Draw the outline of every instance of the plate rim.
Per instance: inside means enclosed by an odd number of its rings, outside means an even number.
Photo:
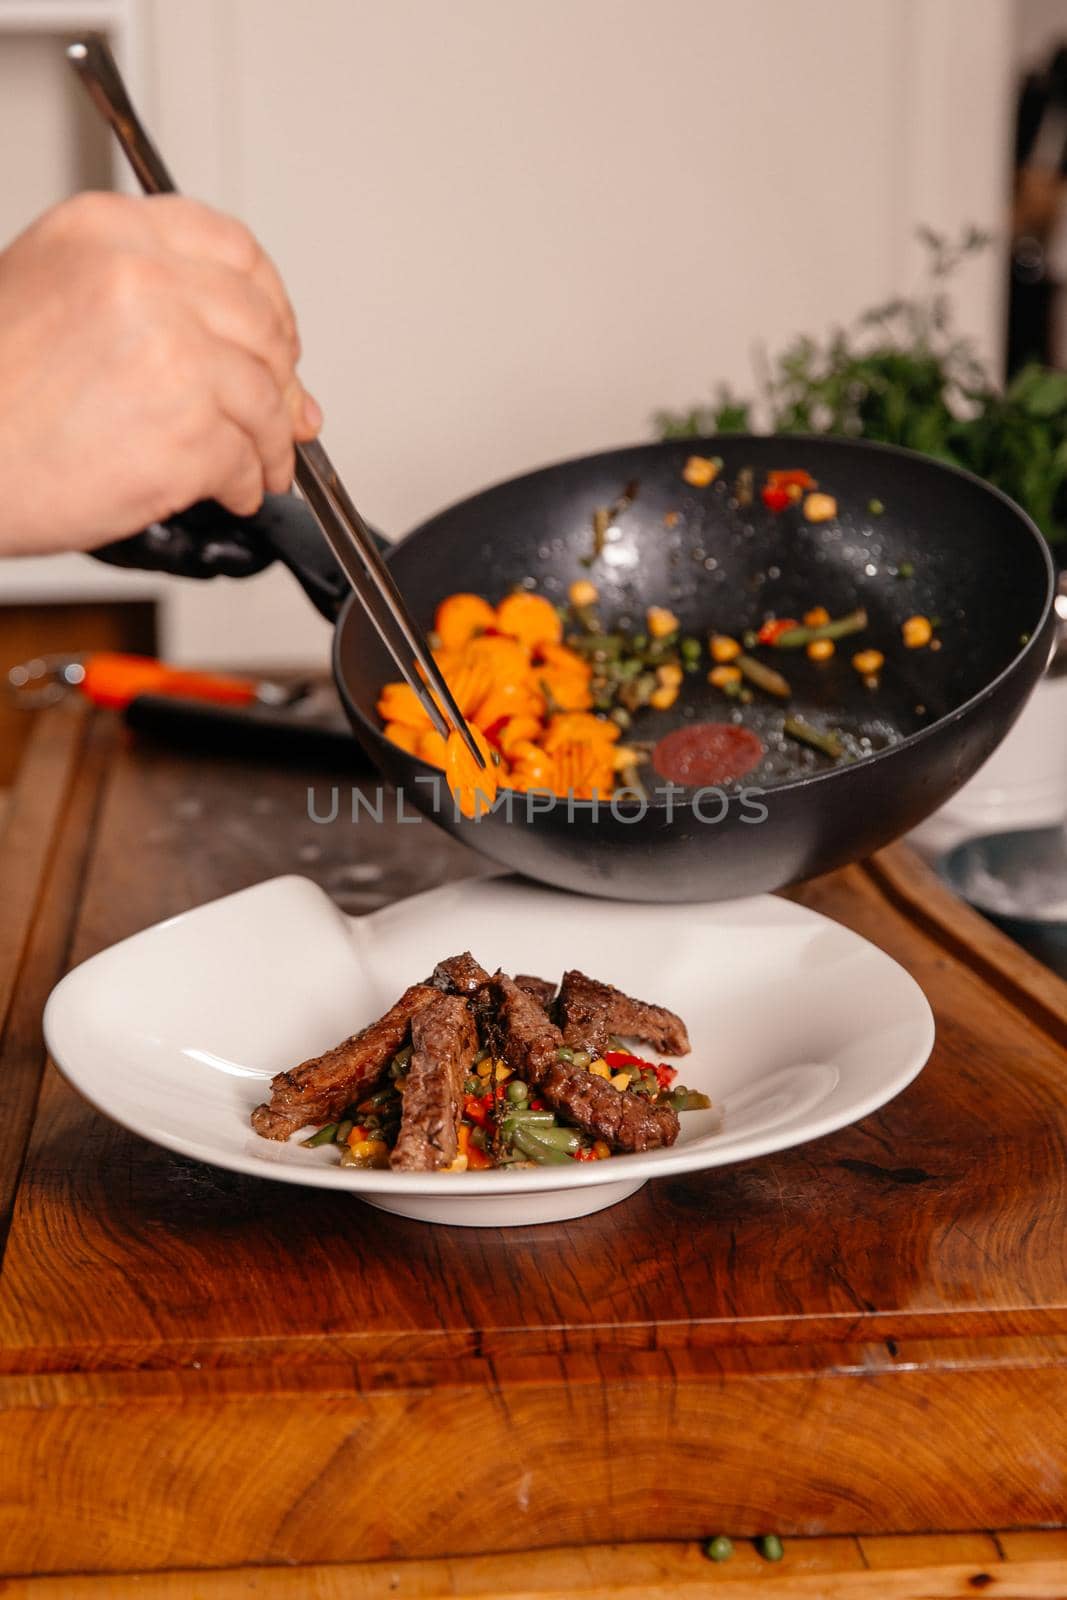
[[[921,1042],[885,1081],[838,1112],[812,1118],[811,1127],[799,1135],[788,1121],[729,1148],[705,1141],[613,1156],[609,1162],[573,1163],[573,1171],[556,1167],[480,1173],[410,1173],[265,1159],[264,1155],[222,1151],[166,1129],[148,1132],[137,1121],[102,1103],[67,1059],[56,1036],[74,979],[84,984],[86,969],[132,944],[142,942],[213,907],[265,894],[311,889],[351,933],[396,910],[508,880],[521,891],[587,905],[588,898],[526,880],[504,871],[444,883],[359,916],[344,912],[317,881],[299,872],[280,874],[177,912],[102,949],[70,969],[49,992],[41,1023],[49,1055],[64,1081],[100,1115],[159,1148],[221,1169],[303,1187],[325,1188],[358,1195],[363,1193],[439,1199],[483,1197],[487,1204],[497,1197],[600,1186],[639,1178],[651,1179],[708,1170],[774,1154],[812,1142],[861,1121],[893,1099],[916,1079],[930,1059],[936,1037],[935,1015],[921,986],[902,964],[869,939],[819,911],[770,893],[695,904],[714,914],[747,905],[771,904],[795,923],[831,927],[895,970],[916,1003],[915,1026],[923,1025]],[[260,1141],[280,1154],[295,1148],[291,1141]],[[612,911],[628,905],[647,914],[649,903],[609,901]],[[447,1191],[438,1186],[448,1177]]]

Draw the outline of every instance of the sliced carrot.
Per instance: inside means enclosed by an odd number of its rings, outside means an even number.
[[[617,724],[609,718],[596,716],[582,712],[554,715],[550,720],[542,742],[546,750],[551,753],[563,742],[577,741],[592,742],[603,745],[614,744],[620,738],[620,730]]]
[[[486,663],[492,671],[495,681],[525,681],[530,678],[530,653],[527,647],[518,640],[497,635],[477,637],[471,640],[462,653],[462,661],[467,664]]]
[[[431,728],[419,734],[415,753],[424,761],[431,765],[443,769],[446,761],[446,739],[435,729]]]
[[[536,732],[546,707],[545,697],[535,688],[529,684],[505,682],[494,686],[480,703],[475,714],[475,719],[483,731],[502,719],[520,717],[534,719]]]
[[[384,686],[376,708],[385,723],[399,723],[420,731],[433,725],[414,690],[407,683],[393,682]]]
[[[510,718],[498,736],[499,745],[505,756],[509,758],[516,743],[520,741],[535,741],[542,731],[542,727],[539,717],[528,715],[518,715]]]
[[[539,670],[538,681],[549,700],[563,711],[585,711],[592,707],[594,701],[588,685],[588,681],[574,674],[547,667]]]
[[[467,1150],[468,1170],[487,1170],[493,1166],[492,1160],[484,1151],[473,1145],[469,1145]]]
[[[397,722],[388,722],[383,730],[385,738],[399,747],[412,754],[416,753],[420,738],[419,730]]]
[[[469,593],[455,593],[442,601],[436,610],[434,627],[445,649],[459,648],[467,644],[475,635],[496,624],[496,614],[494,608],[480,596]]]
[[[554,606],[544,597],[524,591],[517,591],[504,599],[497,608],[496,625],[502,633],[520,640],[530,648],[559,642],[562,637],[562,621]]]
[[[537,652],[541,661],[546,665],[559,671],[572,673],[588,681],[592,677],[593,669],[591,664],[568,646],[563,644],[544,644]]]
[[[485,768],[479,769],[459,733],[454,731],[449,734],[446,747],[445,769],[448,786],[461,813],[470,819],[490,809],[497,793],[498,776],[491,749],[482,732],[476,727],[471,727],[472,735],[485,761]]]

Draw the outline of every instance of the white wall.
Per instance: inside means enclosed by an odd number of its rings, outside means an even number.
[[[302,324],[305,378],[326,409],[325,439],[367,515],[397,534],[439,506],[494,479],[550,459],[644,436],[654,407],[700,398],[718,376],[745,381],[755,340],[777,345],[801,329],[817,330],[914,280],[913,225],[998,224],[1006,191],[1013,15],[1009,0],[491,0],[305,0],[145,0],[145,98],[159,141],[187,190],[240,212],[259,232],[285,272]],[[282,573],[241,586],[171,587],[169,642],[183,658],[306,657],[324,650],[324,630]],[[973,268],[961,292],[961,317],[989,351],[999,344],[999,274],[993,258]]]

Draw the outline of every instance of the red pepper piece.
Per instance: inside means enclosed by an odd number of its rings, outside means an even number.
[[[764,504],[770,511],[777,513],[787,508],[791,501],[788,488],[771,485],[765,485],[761,491],[761,497]]]
[[[485,737],[489,743],[499,750],[501,749],[500,736],[511,717],[506,715],[495,720],[483,730]]]
[[[573,1153],[573,1159],[577,1161],[594,1161],[598,1159],[595,1153],[591,1147],[581,1148]]]
[[[665,1063],[659,1063],[655,1068],[657,1082],[661,1090],[665,1090],[671,1086],[677,1077],[677,1070]]]
[[[471,1122],[480,1127],[485,1128],[488,1122],[488,1109],[484,1098],[471,1094],[467,1094],[464,1099],[464,1116]],[[492,1105],[492,1097],[488,1096],[489,1104]]]
[[[641,1067],[651,1064],[628,1052],[620,1050],[611,1050],[604,1053],[603,1058],[610,1067],[617,1069],[633,1065]]]
[[[544,1103],[540,1098],[534,1097],[529,1100],[529,1106],[531,1110],[537,1111],[541,1111],[545,1109]]]
[[[781,619],[771,619],[763,623],[758,631],[757,637],[760,644],[769,645],[775,645],[781,635],[800,626],[796,619],[788,618]]]
[[[775,469],[768,472],[767,477],[767,485],[774,488],[811,490],[817,487],[816,481],[809,472],[803,469]]]

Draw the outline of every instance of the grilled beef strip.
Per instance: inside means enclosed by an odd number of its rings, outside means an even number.
[[[516,974],[514,981],[518,987],[534,997],[547,1012],[552,1004],[556,994],[557,984],[533,975],[521,974]]]
[[[352,1103],[372,1092],[394,1055],[404,1046],[414,1016],[441,995],[437,988],[419,984],[408,988],[395,1005],[378,1020],[330,1050],[272,1078],[270,1103],[257,1106],[251,1117],[252,1128],[263,1137],[282,1141],[304,1126],[332,1122]]]
[[[450,1165],[458,1152],[458,1131],[463,1109],[463,1085],[478,1047],[478,1030],[468,1002],[460,996],[442,994],[418,1012],[411,1024],[413,1053],[403,1089],[402,1116],[398,1137],[389,1160],[392,1169],[408,1171],[436,1170]]]
[[[553,1110],[564,1113],[570,1122],[621,1151],[639,1151],[673,1144],[679,1134],[678,1114],[670,1107],[651,1105],[639,1096],[615,1088],[609,1081],[556,1058],[564,1038],[534,997],[501,972],[493,976],[490,990],[495,1004],[494,1028],[500,1053],[514,1071],[536,1087],[539,1094]]]
[[[564,1042],[568,1047],[600,1055],[609,1047],[609,1035],[615,1034],[649,1043],[659,1052],[674,1055],[688,1054],[691,1048],[686,1026],[680,1017],[665,1008],[634,999],[609,985],[588,977],[578,970],[565,972],[560,988],[558,1011]]]
[[[439,962],[435,968],[430,982],[445,993],[473,997],[489,983],[489,975],[468,951]]]

